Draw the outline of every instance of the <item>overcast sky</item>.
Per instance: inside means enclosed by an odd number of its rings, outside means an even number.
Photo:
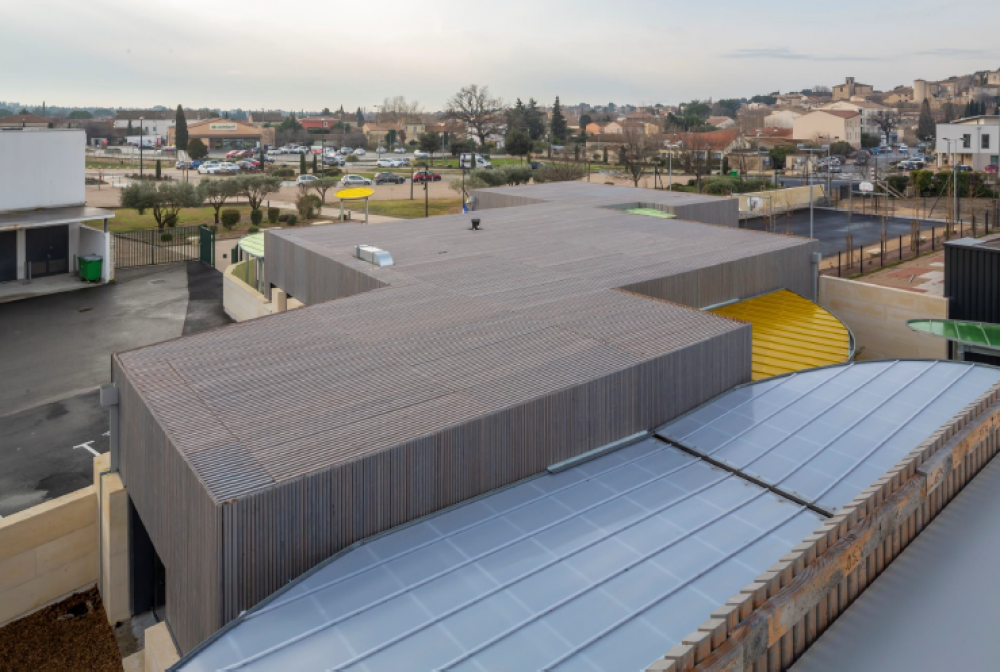
[[[506,99],[534,97],[547,105],[558,94],[564,103],[675,103],[692,99],[735,97],[840,83],[849,74],[880,89],[1000,66],[997,0],[738,1],[644,0],[505,0],[490,3],[467,0],[381,0],[377,2],[173,0],[154,2],[107,0],[32,0],[9,3],[0,16],[0,43],[8,56],[0,80],[0,99],[35,104],[125,107],[154,105],[259,109],[371,108],[388,96],[401,95],[420,101],[426,111],[441,109],[449,96],[463,84],[478,83]]]

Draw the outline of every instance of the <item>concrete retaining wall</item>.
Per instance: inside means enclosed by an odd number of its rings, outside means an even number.
[[[98,579],[98,538],[95,488],[91,486],[38,505],[0,520],[0,626],[28,614],[65,596],[93,586]]]
[[[948,303],[946,298],[822,275],[819,282],[819,304],[840,318],[854,333],[860,353],[858,359],[915,358],[948,359],[947,340],[912,331],[906,324],[907,320],[933,318],[946,319],[948,315]]]
[[[739,211],[744,214],[750,211],[749,202],[750,197],[759,197],[763,202],[763,208],[757,208],[754,212],[785,212],[809,207],[809,185],[769,191],[751,192],[739,195]],[[812,188],[814,202],[825,198],[825,184],[815,183]]]
[[[281,308],[283,291],[274,289],[272,296],[276,301],[269,301],[261,294],[238,278],[234,273],[235,269],[245,262],[240,264],[230,265],[224,273],[223,284],[223,302],[225,311],[235,322],[241,322],[276,313],[294,309],[304,305],[301,301],[291,298],[287,298],[287,308]]]

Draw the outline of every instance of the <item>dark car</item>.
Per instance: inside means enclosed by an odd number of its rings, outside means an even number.
[[[374,182],[376,185],[385,184],[402,184],[406,182],[406,178],[390,172],[382,172],[374,174]]]
[[[412,178],[414,182],[434,181],[439,181],[443,178],[440,174],[427,171],[422,171],[414,174],[413,178]]]

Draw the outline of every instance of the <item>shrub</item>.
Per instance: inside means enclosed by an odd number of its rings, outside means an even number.
[[[207,156],[208,150],[203,141],[197,138],[196,138],[189,141],[187,149],[187,152],[191,159],[196,160],[200,160]]]
[[[252,226],[248,228],[248,233],[250,234],[254,234],[259,232],[261,230],[256,226]]]
[[[178,214],[173,213],[165,215],[164,220],[164,226],[172,228],[176,226],[178,221]]]
[[[256,209],[251,211],[250,216],[251,224],[255,227],[259,226],[263,218],[263,214],[260,209]]]
[[[297,216],[293,214],[287,215],[286,224],[289,226],[295,226],[298,220]]]
[[[213,233],[217,233],[219,226],[215,224],[211,224],[213,225],[208,225],[208,227]]]
[[[909,175],[890,175],[887,179],[890,188],[898,193],[903,194],[909,181]]]
[[[287,222],[290,215],[290,214],[285,213],[281,213],[278,218],[278,222],[283,223]]]
[[[321,206],[322,202],[320,198],[314,194],[305,193],[299,196],[296,201],[296,207],[300,216],[304,219],[309,219],[315,216],[317,209]]]
[[[296,172],[293,168],[289,167],[279,167],[281,168],[276,168],[271,171],[269,175],[276,177],[296,177]]]
[[[162,161],[157,158],[155,166],[155,176],[156,180],[160,180],[162,176],[162,167],[161,165]]]
[[[173,234],[169,233],[162,233],[160,236],[160,240],[163,242],[169,242],[173,240]]]
[[[359,161],[360,160],[356,155],[352,154],[345,159],[346,162],[350,162],[354,163]]]
[[[241,213],[235,209],[226,209],[221,212],[221,221],[223,226],[228,230],[232,230],[241,219]]]
[[[278,208],[268,208],[267,217],[269,223],[274,224],[279,221],[280,211]]]

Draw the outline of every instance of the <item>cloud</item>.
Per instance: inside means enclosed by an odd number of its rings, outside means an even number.
[[[971,49],[949,48],[936,48],[927,50],[915,52],[916,55],[925,56],[934,56],[960,58],[973,58],[992,57],[996,52],[990,49]]]
[[[828,62],[853,61],[872,61],[883,60],[882,58],[873,56],[843,55],[828,55],[806,54],[793,51],[785,47],[770,48],[745,48],[726,54],[724,58],[741,59],[772,59]]]

